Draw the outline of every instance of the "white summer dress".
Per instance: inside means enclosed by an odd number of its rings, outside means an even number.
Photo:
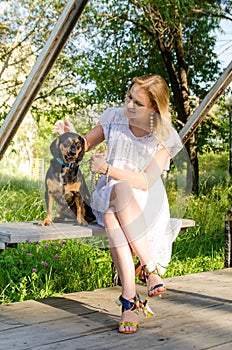
[[[178,134],[175,129],[171,126],[169,139],[160,145],[157,140],[154,133],[141,137],[136,137],[131,131],[129,127],[128,119],[124,114],[124,108],[115,108],[113,107],[106,110],[100,117],[100,123],[103,127],[105,139],[107,143],[107,160],[112,166],[123,169],[137,172],[144,170],[150,161],[153,154],[164,147],[169,149],[171,159],[180,151],[183,146]],[[164,185],[161,176],[148,191],[132,188],[135,197],[143,213],[146,224],[146,232],[140,233],[138,231],[138,236],[145,233],[149,242],[150,252],[156,262],[164,268],[161,271],[163,274],[171,259],[172,245],[180,230],[181,224],[181,219],[170,219],[170,213],[168,201]],[[103,226],[103,215],[109,207],[111,190],[118,181],[110,178],[106,185],[106,175],[101,175],[95,189],[92,194],[91,202],[91,206],[98,223]],[[169,170],[169,163],[165,169]]]

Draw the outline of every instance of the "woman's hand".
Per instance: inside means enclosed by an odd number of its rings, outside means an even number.
[[[100,174],[105,174],[107,170],[108,164],[105,159],[105,156],[101,154],[96,154],[92,156],[90,162],[90,167],[92,172],[96,172]]]
[[[153,186],[157,180],[161,175],[167,164],[169,157],[169,149],[164,148],[154,153],[148,165],[145,170],[141,171],[131,171],[119,168],[112,166],[108,169],[108,175],[112,179],[118,180],[125,181],[129,183],[131,187],[137,188],[143,190],[147,190]],[[105,159],[105,156],[101,153],[92,156],[90,161],[91,171],[96,172],[102,174],[106,174],[108,166],[108,164]]]
[[[66,132],[72,132],[76,133],[75,127],[73,125],[69,120],[67,117],[66,119],[62,120],[58,120],[55,124],[52,131],[54,132],[52,133],[58,133],[60,135]]]

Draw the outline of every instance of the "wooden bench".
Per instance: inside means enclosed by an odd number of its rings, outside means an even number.
[[[72,221],[66,221],[62,223],[54,223],[50,226],[39,226],[37,222],[18,222],[0,223],[0,252],[4,250],[7,246],[8,247],[16,248],[18,243],[29,242],[46,241],[51,240],[87,238],[89,237],[104,236],[106,235],[105,230],[103,227],[93,223],[89,224],[86,226],[81,226],[76,223]],[[120,280],[116,268],[112,262],[112,285],[120,285]],[[195,226],[195,221],[188,219],[182,219],[181,231],[184,231],[191,227]],[[140,269],[140,265],[138,263],[135,268],[136,274],[139,274]]]
[[[48,240],[71,239],[76,239],[85,237],[104,236],[105,232],[104,228],[94,223],[87,226],[81,226],[77,224],[72,221],[66,221],[63,223],[54,223],[50,226],[39,226],[37,222],[18,222],[0,223],[0,249],[3,250],[7,246],[13,246],[18,244],[16,243],[29,242],[44,241]],[[186,230],[191,227],[195,226],[194,220],[186,219],[182,219],[182,225],[181,230]]]

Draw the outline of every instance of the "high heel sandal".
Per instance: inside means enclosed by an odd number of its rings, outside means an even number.
[[[160,272],[159,265],[153,262],[151,262],[144,267],[146,272],[145,274],[146,278],[148,292],[148,296],[151,297],[165,293],[167,291],[166,287],[161,278],[161,274]],[[158,284],[157,282],[158,279]]]
[[[143,301],[139,293],[134,298],[130,300],[126,299],[121,295],[117,301],[115,302],[120,306],[121,304],[122,308],[122,315],[121,320],[119,324],[119,332],[122,333],[127,334],[131,334],[137,332],[139,327],[139,315],[140,309],[143,313],[143,314],[146,318],[150,318],[153,314],[152,310],[150,308],[147,303],[147,300]]]

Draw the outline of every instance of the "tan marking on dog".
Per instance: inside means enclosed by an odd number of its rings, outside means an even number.
[[[47,179],[48,193],[48,203],[47,214],[45,219],[38,224],[41,226],[47,226],[51,225],[52,221],[53,211],[53,206],[54,200],[53,195],[58,192],[61,196],[62,194],[62,185],[56,180],[51,179]]]
[[[54,192],[61,192],[62,194],[62,187],[63,187],[61,183],[58,181],[54,179],[47,179],[47,184],[49,192],[53,193]]]
[[[81,183],[79,180],[79,182],[71,184],[68,184],[64,185],[65,192],[71,191],[72,192],[80,192]]]
[[[67,141],[68,143],[69,141],[70,145],[66,147],[62,144],[59,145],[59,148],[63,156],[68,152],[69,152],[72,144],[75,143],[76,147],[76,158],[82,150],[83,148],[79,139],[78,138],[76,139],[68,138]],[[62,160],[66,162],[66,160],[64,159]],[[58,148],[58,143],[57,146]]]
[[[84,202],[81,196],[80,191],[83,182],[80,181],[76,183],[64,184],[62,180],[60,183],[59,179],[47,179],[47,198],[46,202],[47,206],[47,217],[39,224],[47,226],[51,224],[52,220],[52,208],[54,200],[58,201],[62,198],[66,201],[67,205],[67,209],[65,206],[65,210],[69,209],[75,214],[77,221],[80,225],[85,225],[88,223],[84,218],[85,213]],[[65,163],[68,162],[66,158],[70,158],[69,164],[73,164],[73,163],[78,161],[79,154],[83,151],[83,147],[82,142],[79,138],[74,138],[70,137],[65,141],[61,141],[58,137],[55,144],[57,149],[61,152],[61,157]],[[64,180],[67,173],[68,175],[68,181],[75,181],[75,179],[69,179],[69,173],[70,169],[68,167],[64,167],[61,172],[61,176]],[[75,156],[68,154],[74,151],[75,148]],[[54,146],[54,142],[52,145]]]
[[[87,225],[87,221],[84,219],[85,213],[84,205],[83,204],[83,200],[80,195],[79,193],[79,195],[75,197],[75,201],[77,210],[76,216],[77,214],[77,220],[80,225]]]

